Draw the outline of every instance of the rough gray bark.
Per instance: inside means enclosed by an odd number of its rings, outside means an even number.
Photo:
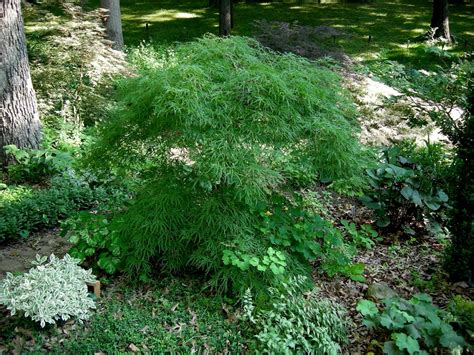
[[[448,5],[448,0],[433,0],[433,11],[430,28],[436,29],[434,33],[434,38],[444,38],[449,41],[451,41],[451,37],[449,23],[449,19],[448,14],[449,16]]]
[[[41,139],[41,128],[37,106],[35,93],[32,85],[29,68],[26,44],[20,0],[0,0],[0,163],[5,166],[8,162],[3,147],[12,143],[20,148],[37,148]]]
[[[232,23],[231,16],[231,0],[220,0],[219,22],[219,35],[222,36],[229,36],[231,32]]]
[[[100,7],[106,10],[106,13],[103,19],[104,24],[106,28],[109,39],[114,43],[113,48],[117,50],[122,50],[124,45],[122,29],[121,15],[120,10],[120,0],[100,0]]]

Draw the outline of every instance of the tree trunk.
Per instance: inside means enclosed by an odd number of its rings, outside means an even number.
[[[103,19],[104,24],[107,30],[108,37],[113,43],[113,48],[117,50],[122,50],[124,43],[123,39],[121,18],[120,7],[120,0],[101,0],[100,3],[101,8],[107,10],[106,15]]]
[[[41,128],[35,94],[32,84],[29,68],[26,44],[20,0],[0,0],[0,160],[2,165],[6,165],[8,161],[3,149],[5,145],[13,144],[20,148],[37,148],[41,139]]]
[[[433,30],[435,29],[433,38],[444,38],[451,42],[451,37],[449,25],[449,21],[448,14],[449,16],[448,5],[448,0],[433,0],[433,13],[430,26]]]
[[[219,16],[220,14],[219,29],[219,35],[222,36],[229,36],[231,31],[231,0],[220,0],[220,11]]]

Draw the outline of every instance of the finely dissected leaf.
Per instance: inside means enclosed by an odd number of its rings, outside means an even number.
[[[279,282],[281,273],[308,273],[307,260],[300,260],[301,253],[314,259],[317,248],[307,247],[301,252],[286,253],[292,242],[304,239],[306,230],[295,231],[291,240],[283,228],[281,240],[277,235],[279,229],[262,223],[261,216],[254,211],[261,205],[272,206],[271,197],[280,192],[291,177],[289,167],[310,177],[309,182],[319,179],[335,182],[349,179],[362,183],[366,165],[365,151],[357,139],[354,108],[349,95],[341,86],[339,76],[331,70],[293,55],[281,55],[261,47],[255,40],[239,37],[221,38],[207,36],[199,40],[175,46],[167,52],[140,49],[132,55],[136,58],[146,54],[146,60],[141,60],[135,76],[126,78],[118,83],[117,104],[110,113],[111,119],[104,122],[88,156],[88,162],[102,169],[106,166],[120,169],[126,175],[138,175],[144,177],[129,206],[119,216],[124,222],[118,227],[121,240],[127,245],[126,267],[130,273],[150,273],[157,263],[167,272],[192,268],[207,272],[215,288],[223,292],[230,286],[242,291],[254,285],[264,292],[274,283]],[[336,235],[334,247],[345,247],[343,238]],[[274,211],[270,208],[262,212],[268,218]],[[224,250],[234,251],[234,255],[224,254]],[[349,265],[350,256],[343,260]],[[345,264],[336,271],[344,270]]]

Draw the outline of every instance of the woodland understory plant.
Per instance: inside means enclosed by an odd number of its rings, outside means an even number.
[[[473,175],[474,135],[474,67],[472,59],[472,53],[466,53],[463,57],[455,58],[447,51],[437,48],[431,48],[432,53],[450,59],[450,65],[440,59],[441,66],[437,66],[436,71],[417,70],[392,62],[386,62],[386,71],[379,73],[382,77],[391,82],[402,94],[398,99],[404,99],[410,101],[412,106],[412,124],[423,125],[431,121],[436,124],[454,147],[455,156],[450,170],[452,178],[448,187],[452,209],[450,215],[449,227],[451,234],[452,245],[446,251],[446,268],[452,281],[472,281],[473,276],[474,254],[474,179]]]
[[[269,354],[277,353],[284,354],[304,353],[319,354],[338,354],[341,350],[341,345],[347,341],[348,319],[344,308],[330,300],[322,298],[316,289],[305,292],[306,277],[299,276],[290,278],[287,283],[282,284],[281,289],[269,288],[270,300],[266,308],[257,309],[254,303],[251,290],[247,289],[243,298],[243,319],[250,331],[256,339],[258,349]]]
[[[52,255],[48,258],[37,255],[36,260],[32,263],[36,266],[26,273],[16,276],[8,272],[6,278],[0,284],[0,304],[4,304],[13,316],[20,311],[24,316],[40,323],[42,328],[47,324],[54,324],[58,321],[65,321],[72,317],[82,321],[89,318],[91,309],[95,308],[94,300],[89,296],[87,283],[95,282],[95,277],[90,270],[86,270],[78,266],[79,260],[66,255],[63,259],[59,259]]]
[[[158,51],[145,47],[132,53],[131,58],[139,70],[136,76],[118,82],[117,106],[109,113],[110,119],[102,125],[87,160],[93,167],[118,169],[126,175],[138,171],[142,182],[135,196],[122,213],[114,217],[124,250],[124,263],[130,273],[149,276],[155,269],[171,271],[200,270],[210,275],[212,286],[222,291],[234,289],[243,292],[250,284],[263,292],[268,286],[280,283],[294,273],[304,273],[304,267],[288,247],[274,245],[266,238],[257,234],[261,224],[258,207],[262,203],[272,209],[271,195],[283,193],[287,181],[284,174],[274,162],[276,156],[285,155],[288,161],[308,165],[314,180],[362,182],[365,154],[356,137],[357,129],[354,118],[354,108],[346,92],[340,87],[339,75],[295,55],[280,55],[263,48],[254,40],[238,37],[223,39],[209,36],[194,42],[180,45],[166,51]],[[226,259],[230,253],[249,256],[249,267],[244,269]],[[258,267],[257,259],[265,263]]]

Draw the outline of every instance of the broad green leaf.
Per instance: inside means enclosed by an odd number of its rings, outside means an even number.
[[[418,341],[410,336],[407,335],[403,333],[396,333],[392,334],[392,339],[394,339],[397,346],[400,350],[407,350],[408,354],[413,354],[416,352],[420,351],[420,347]]]
[[[383,351],[385,354],[392,355],[401,355],[404,353],[398,349],[394,341],[388,341],[384,343]]]
[[[357,305],[356,310],[360,312],[362,315],[371,317],[377,315],[379,311],[375,303],[369,300],[363,300],[359,301]]]

